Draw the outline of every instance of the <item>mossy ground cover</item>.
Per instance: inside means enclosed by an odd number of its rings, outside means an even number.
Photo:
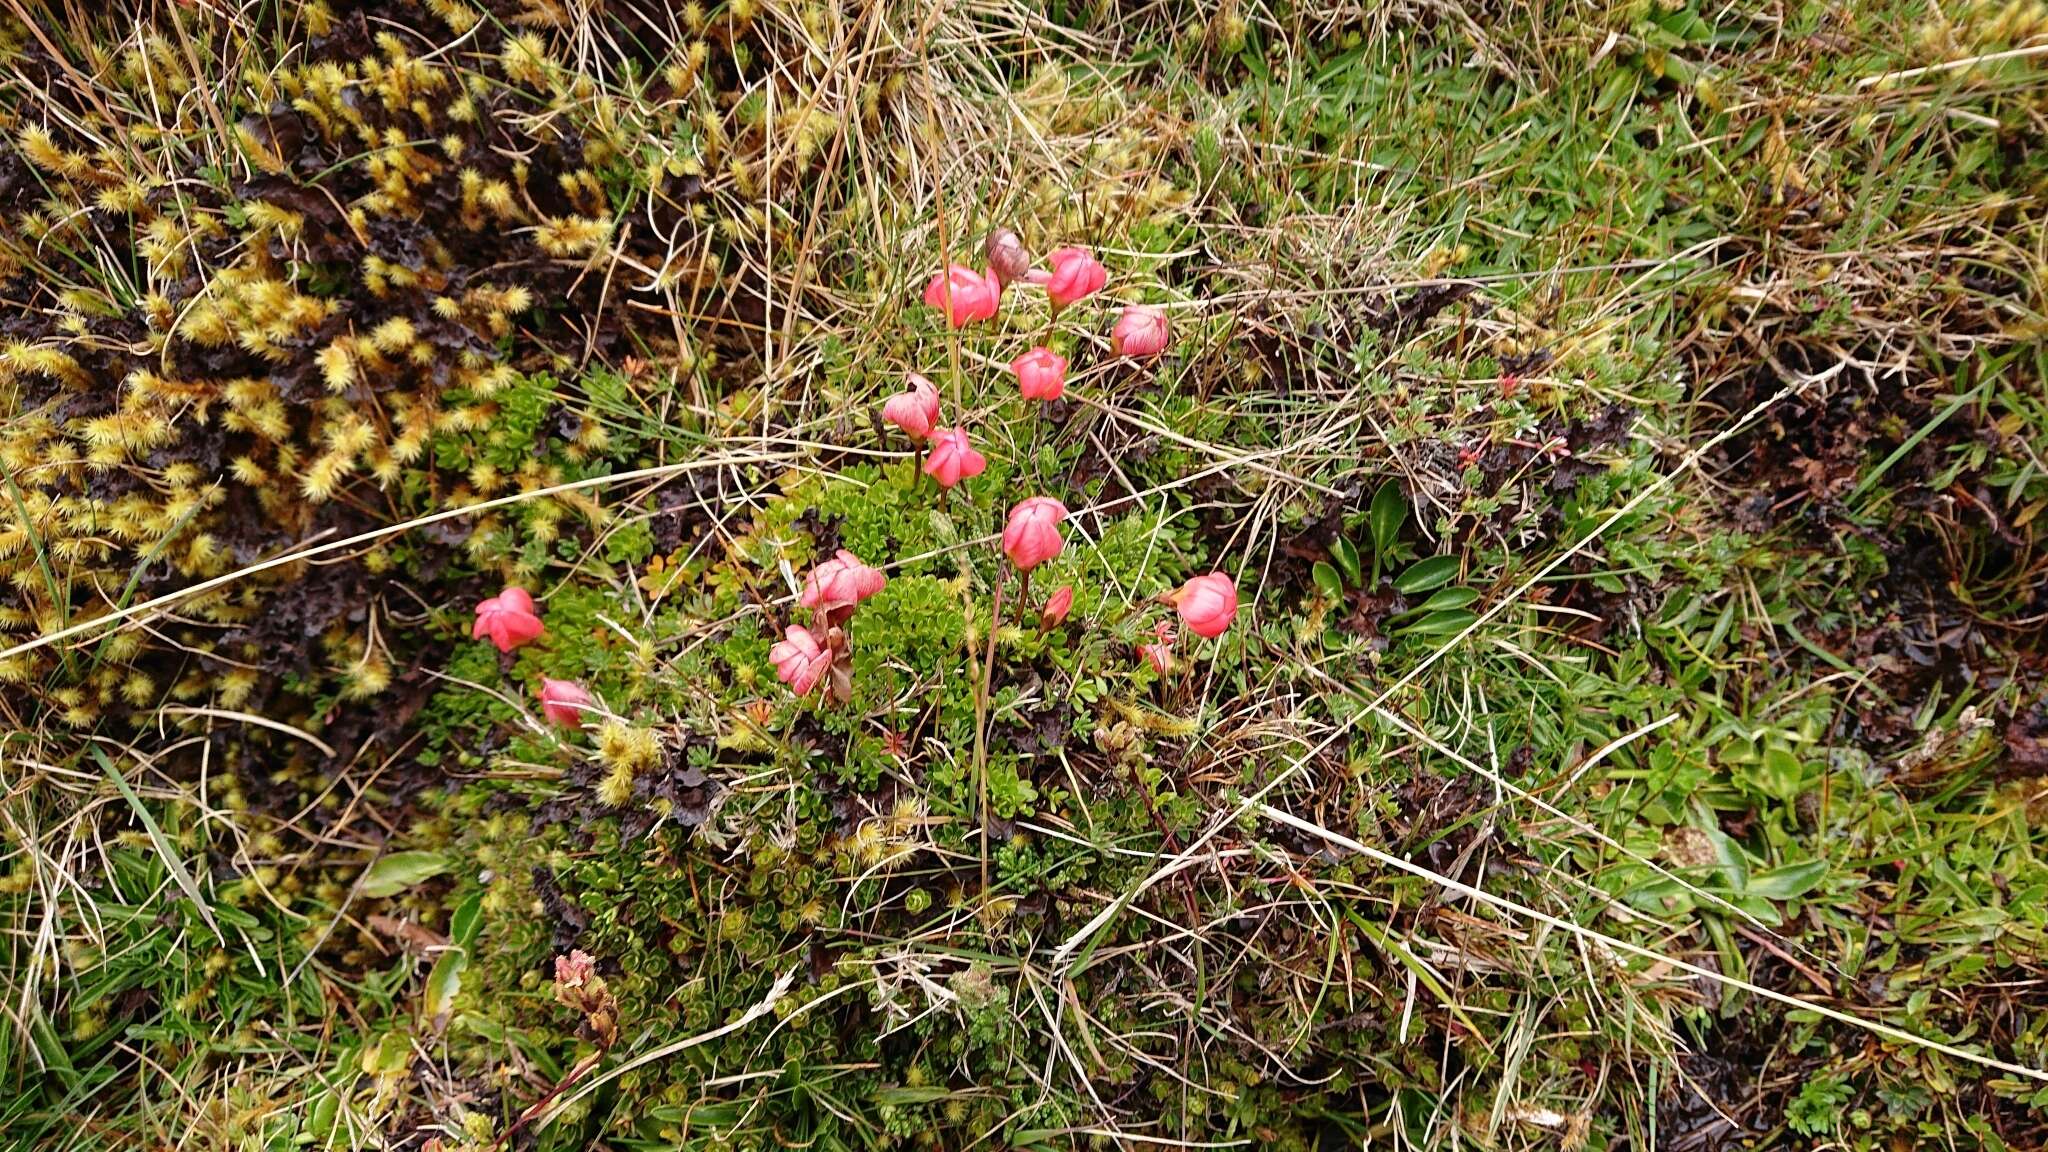
[[[31,1148],[1321,1147],[2041,1147],[2042,1082],[2007,1068],[2048,1068],[2042,995],[2043,561],[2043,17],[2029,5],[1792,5],[1757,13],[1682,5],[581,5],[323,2],[105,15],[20,11],[4,35],[0,543],[7,1009],[0,1133]],[[928,275],[1007,226],[1036,251],[1085,244],[1110,268],[1107,290],[1058,317],[1020,285],[995,320],[955,332],[916,299]],[[890,577],[853,617],[851,700],[795,699],[769,663],[808,570],[845,547]],[[941,499],[878,410],[912,370],[930,375],[989,466]],[[1069,507],[1066,550],[1033,573],[1033,599],[1072,586],[1067,620],[1039,629],[995,540],[1014,501],[1041,492]],[[1235,578],[1244,607],[1223,638],[1182,637],[1165,672],[1139,658],[1182,580],[1215,569]],[[472,605],[510,583],[533,591],[548,634],[508,655],[470,636]],[[1110,320],[1133,302],[1169,310],[1173,345],[1151,362],[1111,355]],[[1065,398],[1026,403],[1005,365],[1041,341],[1071,361]],[[541,721],[542,676],[587,684],[603,711],[575,734]]]

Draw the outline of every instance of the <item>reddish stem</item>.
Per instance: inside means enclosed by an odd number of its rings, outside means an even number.
[[[1003,583],[999,576],[993,596],[992,612],[982,681],[976,701],[976,719],[974,760],[980,821],[980,861],[982,898],[986,902],[989,892],[989,848],[990,838],[986,757],[986,723],[991,693],[996,637],[1000,627]]]

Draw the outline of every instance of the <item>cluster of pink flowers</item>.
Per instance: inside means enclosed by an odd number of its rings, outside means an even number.
[[[810,571],[799,600],[814,616],[808,627],[791,623],[769,653],[777,678],[805,698],[824,688],[838,702],[850,700],[852,664],[847,632],[857,606],[886,587],[886,575],[842,548]],[[1038,267],[1014,230],[999,229],[988,238],[986,273],[955,262],[933,277],[922,296],[955,330],[997,316],[1007,286],[1023,282],[1043,289],[1054,317],[1103,290],[1108,270],[1085,248],[1065,246],[1048,255],[1049,270]],[[963,426],[943,427],[940,392],[928,378],[913,371],[904,390],[885,401],[882,417],[906,436],[922,458],[921,471],[946,490],[983,473],[988,463]],[[1067,507],[1051,496],[1032,495],[1012,506],[1001,536],[1001,549],[1018,574],[1028,598],[1031,572],[1062,553]],[[1214,572],[1194,578],[1159,599],[1174,609],[1186,630],[1206,638],[1220,637],[1234,620],[1238,605],[1236,587],[1226,574]],[[509,587],[478,604],[472,634],[508,653],[543,636],[546,631],[532,596],[522,588]],[[1108,336],[1113,355],[1136,358],[1157,357],[1169,346],[1170,323],[1162,308],[1129,304],[1117,317]],[[1042,343],[1017,356],[1009,366],[1026,401],[1051,402],[1064,396],[1068,360]],[[538,691],[541,712],[549,723],[568,730],[581,729],[585,713],[603,710],[593,693],[575,681],[542,677]],[[1174,667],[1175,629],[1164,620],[1155,623],[1150,642],[1138,644],[1138,655],[1163,676]],[[1035,612],[1040,630],[1062,627],[1076,596],[1071,585],[1058,588]]]
[[[1044,289],[1053,317],[1103,290],[1109,272],[1085,247],[1063,246],[1047,256],[1048,269],[1039,268],[1017,233],[1007,228],[994,231],[986,242],[987,271],[952,262],[930,279],[923,293],[923,303],[940,311],[954,330],[997,316],[1007,287],[1022,282]],[[905,390],[885,402],[882,417],[905,434],[925,459],[921,469],[946,489],[983,472],[987,463],[963,427],[941,427],[941,398],[929,379],[913,371]],[[1028,597],[1031,571],[1062,552],[1066,506],[1050,496],[1029,496],[1012,507],[1002,537],[1002,550],[1018,573]],[[1160,599],[1174,608],[1188,631],[1210,638],[1222,635],[1235,617],[1238,596],[1231,578],[1219,572],[1196,577]],[[1109,342],[1113,355],[1135,358],[1160,356],[1169,344],[1171,327],[1165,310],[1148,304],[1123,307],[1110,329]],[[1009,365],[1024,400],[1051,403],[1064,395],[1069,361],[1042,343],[1017,356]],[[777,667],[791,669],[783,678],[794,685],[813,685],[831,649],[808,635],[802,640],[792,636],[778,647]],[[1173,667],[1174,628],[1162,620],[1138,655],[1163,675]],[[1060,627],[1071,610],[1075,591],[1068,585],[1057,590],[1037,611],[1040,629]]]
[[[921,374],[913,372],[908,377],[909,387],[889,399],[883,406],[883,419],[900,429],[925,458],[921,470],[945,489],[953,488],[964,480],[980,475],[986,468],[986,458],[974,448],[965,429],[961,427],[940,427],[941,407],[938,392],[930,380]]]
[[[769,656],[779,679],[800,696],[808,696],[824,684],[835,700],[842,703],[851,698],[851,653],[846,630],[857,606],[886,587],[887,576],[846,549],[839,549],[834,557],[816,566],[808,576],[799,603],[813,611],[814,621],[810,629],[793,624],[785,629],[784,638],[772,647]]]
[[[1054,314],[1100,291],[1107,283],[1107,270],[1085,247],[1062,247],[1049,255],[1050,271],[1039,269],[1015,231],[1000,228],[989,236],[986,247],[989,270],[982,273],[956,262],[934,275],[924,291],[924,303],[945,313],[949,325],[956,329],[997,315],[1006,286],[1020,281],[1044,288]]]
[[[531,595],[523,588],[508,585],[498,596],[487,598],[476,605],[472,634],[474,639],[489,639],[501,652],[506,654],[545,635],[546,629]],[[582,729],[584,713],[599,710],[600,706],[593,694],[578,682],[544,677],[537,692],[543,715],[551,724],[564,729]]]
[[[1049,255],[1050,271],[1038,268],[1016,232],[1001,228],[990,235],[985,248],[989,270],[982,272],[955,262],[933,276],[923,292],[923,303],[941,312],[954,330],[997,316],[1008,285],[1021,282],[1043,287],[1053,316],[1102,290],[1107,283],[1108,271],[1085,247],[1061,247]],[[939,392],[927,377],[912,371],[905,390],[887,399],[881,412],[885,420],[903,432],[923,459],[921,470],[946,490],[982,473],[987,463],[964,427],[942,427]],[[1112,328],[1109,341],[1116,355],[1142,358],[1160,355],[1168,345],[1169,325],[1165,312],[1153,305],[1126,306]],[[1051,403],[1064,395],[1069,361],[1048,346],[1036,345],[1009,363],[1024,399]]]
[[[933,276],[923,292],[923,303],[940,311],[954,330],[997,316],[1008,285],[1021,282],[1044,288],[1053,316],[1101,291],[1108,279],[1107,269],[1085,248],[1070,246],[1057,249],[1048,258],[1050,271],[1038,268],[1016,232],[1006,228],[991,233],[985,247],[989,270],[982,272],[955,262]],[[939,393],[927,377],[912,371],[905,390],[888,399],[881,410],[885,420],[903,432],[923,459],[921,470],[947,490],[985,471],[987,461],[974,447],[965,427],[942,427]],[[1160,355],[1168,345],[1169,325],[1164,311],[1152,305],[1126,306],[1111,330],[1110,343],[1116,355],[1142,358]],[[1024,399],[1051,403],[1064,395],[1069,360],[1045,345],[1034,346],[1009,363]]]
[[[1101,291],[1107,283],[1108,271],[1085,247],[1059,247],[1046,258],[1051,270],[1039,269],[1015,231],[1001,228],[990,235],[986,245],[988,272],[978,272],[966,265],[954,263],[932,277],[923,294],[924,303],[942,312],[954,330],[997,316],[1007,285],[1021,281],[1044,289],[1053,316]],[[1111,349],[1118,356],[1145,358],[1161,355],[1169,344],[1170,326],[1165,311],[1155,306],[1133,304],[1122,309],[1110,332]],[[1031,396],[1032,389],[1045,387],[1026,380],[1026,360],[1039,381],[1056,365],[1056,373],[1062,380],[1067,362],[1040,346],[1013,363],[1028,398],[1058,398]]]

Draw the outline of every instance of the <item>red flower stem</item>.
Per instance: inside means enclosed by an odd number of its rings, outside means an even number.
[[[944,318],[947,327],[949,356],[952,379],[953,401],[956,409],[963,409],[964,376],[961,365],[960,329],[953,324],[954,310],[950,247],[947,224],[947,207],[943,179],[934,189],[936,205],[938,239],[941,252],[941,273],[943,286]]]
[[[990,836],[988,802],[988,781],[986,763],[986,731],[991,691],[996,637],[1000,627],[1003,583],[999,576],[994,592],[991,620],[982,679],[976,702],[976,716],[974,762],[980,818],[980,857],[981,891],[984,902],[989,899],[989,856]]]
[[[540,1099],[523,1111],[514,1122],[491,1146],[491,1152],[501,1149],[531,1121],[542,1114],[562,1093],[597,1067],[609,1052],[610,1044],[603,1044],[576,1065]]]
[[[1027,451],[1034,487],[1041,487],[1037,454],[1045,419],[1042,412],[1046,402],[1026,401],[1032,424],[1029,447]]]

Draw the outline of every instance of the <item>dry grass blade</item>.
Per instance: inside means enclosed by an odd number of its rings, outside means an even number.
[[[1054,962],[1062,971],[1077,961],[1076,951],[1089,945],[1121,908],[1165,877],[1197,858],[1209,842],[1309,763],[1349,733],[1363,717],[1368,716],[1478,630],[1512,606],[1547,577],[1671,483],[1693,470],[1706,455],[1750,426],[1780,400],[1832,374],[1826,373],[1811,377],[1803,377],[1778,389],[1714,436],[1689,451],[1678,466],[1660,476],[1607,516],[1583,537],[1545,563],[1539,570],[1413,666],[1409,671],[1375,695],[1369,704],[1354,712],[1307,751],[1300,755],[1221,818],[1212,820],[1208,828],[1166,864],[1147,875],[1070,936],[1054,952]]]
[[[1757,915],[1726,898],[1698,886],[1645,855],[1631,849],[1580,816],[1570,813],[1446,744],[1397,711],[1382,704],[1368,704],[1370,709],[1391,725],[1521,801],[1529,802],[1547,815],[1562,820],[1575,830],[1679,887],[1694,898],[1703,900],[1741,919],[1779,945],[1793,947],[1812,956],[1811,952],[1781,937]],[[1338,690],[1361,700],[1364,695],[1312,665],[1297,665],[1304,670],[1328,682]],[[1674,714],[1655,722],[1652,727],[1635,730],[1641,734],[1678,719]],[[1588,764],[1611,752],[1618,744],[1605,747],[1587,759]]]
[[[1442,875],[1261,802],[1255,806],[1260,815],[1369,858],[1375,862],[1418,877],[1449,891],[1569,933],[1613,951],[1624,952],[1796,1009],[1813,1012],[1835,1022],[1981,1066],[2048,1083],[2048,1070],[2029,1068],[1916,1035],[1899,1028],[1816,1003],[1700,966],[1568,921]]]
[[[536,1130],[544,1129],[565,1112],[597,1089],[636,1069],[739,1031],[764,1016],[772,1014],[792,986],[799,970],[792,967],[779,977],[767,995],[736,1018],[717,1028],[668,1043],[632,1058],[580,1084],[575,1091],[562,1097],[535,1125]]]
[[[165,835],[139,797],[102,748],[95,744],[90,747],[91,753],[101,766],[107,778],[126,801],[144,830],[153,848],[198,915],[219,940],[224,942],[225,938],[193,877],[177,854],[175,847]]]

